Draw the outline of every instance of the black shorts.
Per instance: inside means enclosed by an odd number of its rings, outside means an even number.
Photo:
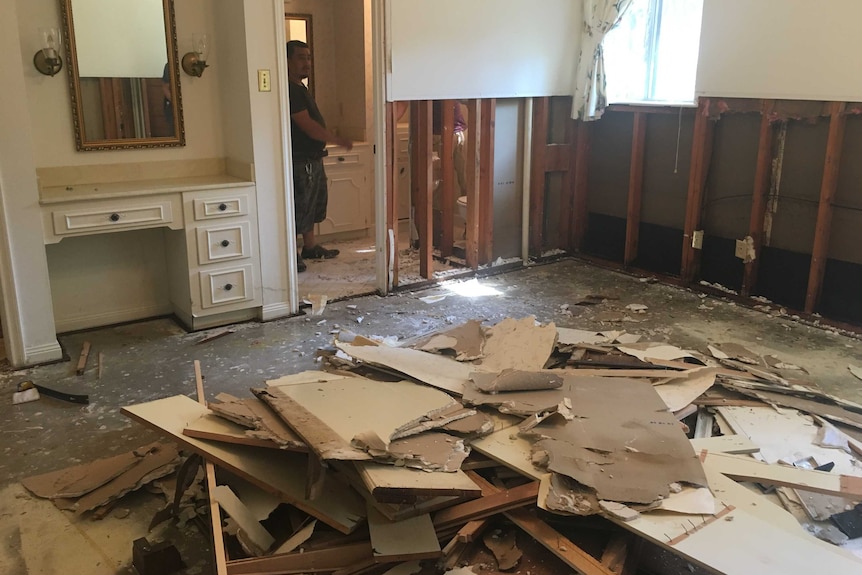
[[[314,224],[322,222],[326,217],[328,198],[327,180],[322,159],[299,162],[293,162],[295,220],[297,233],[306,233],[313,230]]]

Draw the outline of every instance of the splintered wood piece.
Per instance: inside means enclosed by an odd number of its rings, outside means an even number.
[[[244,445],[274,449],[280,449],[279,444],[270,439],[253,437],[246,434],[246,429],[231,421],[211,413],[203,414],[199,419],[188,424],[183,430],[183,434],[194,438]],[[307,447],[287,449],[291,451],[307,452]]]
[[[370,462],[356,462],[356,468],[364,486],[376,500],[385,503],[406,503],[415,502],[419,497],[440,496],[478,497],[481,491],[470,478],[460,471],[452,473],[430,472]]]
[[[441,551],[435,530],[429,514],[427,514],[396,522],[390,521],[370,505],[367,509],[370,538],[375,560],[389,562],[435,558],[441,556]]]
[[[235,330],[231,329],[226,329],[204,337],[201,339],[195,342],[195,345],[199,345],[205,343],[207,343],[216,339],[235,333]]]
[[[83,345],[76,369],[76,375],[83,375],[91,348],[91,344],[89,341],[85,341]]]
[[[372,548],[369,540],[300,553],[276,555],[257,558],[230,561],[227,565],[227,575],[257,575],[267,573],[297,573],[330,572],[349,567],[359,562],[372,557]]]
[[[324,496],[312,502],[305,497],[307,457],[303,454],[219,443],[189,437],[182,434],[187,421],[195,420],[207,412],[206,408],[186,396],[180,395],[122,408],[122,413],[149,427],[168,435],[182,446],[229,470],[275,496],[324,522],[342,533],[351,533],[362,521],[365,514],[365,507],[359,496],[328,479]]]

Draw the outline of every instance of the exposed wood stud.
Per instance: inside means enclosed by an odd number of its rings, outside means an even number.
[[[441,105],[441,143],[440,147],[441,169],[441,221],[442,231],[439,249],[442,256],[446,257],[452,255],[454,239],[454,216],[456,199],[454,182],[455,178],[455,170],[453,157],[454,145],[454,127],[455,117],[454,110],[456,102],[452,100],[442,100]]]
[[[626,234],[624,262],[626,266],[631,265],[637,257],[638,253],[639,232],[641,212],[643,181],[647,115],[642,112],[635,112],[633,122],[633,129],[628,196]]]
[[[387,261],[387,269],[393,269],[391,288],[398,285],[398,202],[399,194],[406,191],[398,189],[397,162],[398,147],[397,124],[397,106],[393,103],[386,103],[386,131],[387,135],[386,150],[386,188],[387,192],[386,207],[387,245],[386,257]]]
[[[479,262],[480,215],[479,213],[481,180],[480,160],[480,150],[482,134],[480,132],[480,108],[478,100],[469,100],[466,105],[468,116],[468,132],[469,136],[466,143],[465,157],[467,188],[467,210],[465,258],[468,266],[474,269],[478,268]]]
[[[695,118],[690,172],[689,179],[682,251],[681,279],[686,283],[691,283],[695,278],[698,272],[699,256],[700,251],[695,249],[692,245],[692,240],[695,231],[699,229],[701,223],[703,200],[712,149],[714,127],[708,116],[710,100],[702,97],[699,102],[697,113]]]
[[[432,101],[424,100],[416,103],[416,128],[414,144],[417,171],[415,179],[417,187],[417,194],[414,206],[414,217],[416,222],[419,238],[419,255],[420,277],[430,279],[433,272],[432,250],[433,218],[432,200],[433,186],[432,159]]]
[[[493,258],[494,163],[494,148],[496,103],[496,99],[482,99],[481,104],[480,120],[481,124],[480,145],[480,183],[479,206],[479,265],[488,264]]]
[[[534,98],[532,126],[533,126],[531,160],[530,189],[529,246],[531,255],[540,255],[543,248],[545,193],[545,172],[548,135],[549,107],[549,100],[546,96],[541,98]]]
[[[561,155],[565,154],[565,159],[560,162],[564,167],[561,185],[560,211],[558,223],[559,229],[559,235],[558,248],[566,250],[571,250],[571,237],[574,196],[574,169],[576,162],[575,153],[577,148],[574,144],[577,133],[577,122],[570,118],[566,120],[565,143],[557,146]]]
[[[756,256],[754,260],[745,264],[741,294],[746,297],[750,295],[756,284],[761,251],[764,239],[764,220],[766,212],[772,167],[773,132],[771,127],[770,118],[775,106],[775,100],[764,100],[762,106],[760,129],[749,230],[749,235],[753,240],[753,245]]]
[[[805,305],[805,312],[810,313],[814,312],[819,302],[822,284],[828,253],[833,212],[833,200],[837,189],[840,163],[846,123],[845,102],[833,102],[830,111],[830,120],[825,160],[811,262]]]
[[[573,250],[578,251],[582,250],[588,227],[588,208],[589,186],[588,181],[591,132],[591,123],[579,121],[577,129],[574,169],[573,211],[571,235],[571,245]]]

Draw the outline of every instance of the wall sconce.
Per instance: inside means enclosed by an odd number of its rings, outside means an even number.
[[[41,39],[42,49],[36,52],[33,59],[34,67],[41,73],[45,75],[53,76],[61,70],[63,63],[58,52],[60,45],[60,37],[58,29],[54,28],[40,28],[39,31]]]
[[[205,68],[209,66],[206,64],[209,48],[209,40],[207,34],[195,34],[193,37],[193,51],[185,54],[182,58],[181,65],[186,74],[197,77],[201,77]]]

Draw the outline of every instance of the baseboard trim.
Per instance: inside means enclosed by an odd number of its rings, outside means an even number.
[[[261,321],[270,321],[272,320],[290,316],[294,314],[288,302],[278,302],[280,303],[264,305],[261,309]]]
[[[24,354],[24,359],[25,365],[34,365],[57,361],[63,358],[62,348],[55,339],[53,342],[47,344],[25,347]]]
[[[55,328],[58,333],[62,333],[97,327],[102,327],[127,322],[146,319],[171,314],[174,310],[169,303],[164,305],[160,304],[145,306],[137,308],[118,310],[103,313],[74,316],[59,319],[55,317]]]

